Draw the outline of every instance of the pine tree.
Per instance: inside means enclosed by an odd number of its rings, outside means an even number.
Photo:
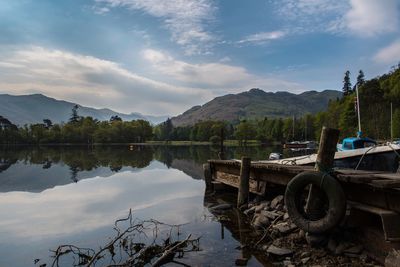
[[[343,89],[342,87],[343,94],[344,96],[348,95],[352,93],[352,88],[350,78],[350,71],[347,70],[345,73],[345,75],[343,81]]]
[[[360,70],[358,75],[357,77],[357,81],[355,87],[353,89],[354,92],[356,90],[356,86],[358,86],[358,88],[362,86],[365,82],[365,76],[362,70]]]
[[[80,118],[78,114],[78,110],[79,106],[78,105],[74,105],[72,109],[71,118],[70,116],[69,122],[74,123],[78,122]]]

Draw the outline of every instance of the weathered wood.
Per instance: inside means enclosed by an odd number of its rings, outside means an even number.
[[[331,171],[334,162],[334,158],[335,154],[340,131],[339,130],[325,127],[323,127],[321,134],[319,147],[315,167],[317,171],[326,172]]]
[[[220,150],[218,154],[220,160],[222,160],[226,159],[225,156],[224,147],[223,142],[224,144],[224,129],[222,126],[220,134]]]
[[[210,163],[205,163],[204,165],[203,163],[203,168],[205,181],[206,187],[206,192],[212,192],[213,190],[212,175]]]
[[[324,127],[323,128],[321,133],[320,142],[315,167],[315,171],[326,172],[331,172],[334,162],[334,157],[336,152],[336,148],[339,136],[340,130]],[[309,216],[317,218],[321,216],[324,204],[322,200],[323,198],[323,193],[321,189],[313,185],[311,185],[305,209]]]
[[[251,159],[247,157],[243,157],[241,163],[240,175],[239,182],[239,186],[237,202],[237,206],[238,208],[244,205],[248,205],[249,193],[249,183],[250,177]]]
[[[216,173],[216,181],[232,187],[239,188],[239,176],[218,171]],[[249,192],[260,195],[264,195],[266,187],[266,182],[252,179],[250,175],[249,186]]]

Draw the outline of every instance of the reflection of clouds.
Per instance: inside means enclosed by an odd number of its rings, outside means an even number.
[[[0,237],[3,241],[7,238],[24,238],[39,239],[47,237],[77,234],[84,231],[91,231],[104,226],[110,226],[116,218],[125,216],[130,207],[146,218],[152,218],[160,220],[168,219],[168,223],[178,223],[187,222],[187,218],[193,218],[194,212],[192,202],[182,204],[179,199],[203,195],[202,183],[191,179],[180,171],[169,169],[145,169],[139,173],[124,172],[116,174],[106,179],[87,179],[75,184],[70,184],[49,189],[38,194],[23,192],[13,192],[0,194],[0,214],[2,214],[0,222]],[[173,205],[167,204],[168,208],[162,206],[172,201]]]

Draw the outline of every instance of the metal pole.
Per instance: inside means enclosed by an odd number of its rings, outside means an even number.
[[[393,141],[393,106],[391,101],[391,141]]]
[[[362,132],[361,127],[360,111],[359,99],[358,84],[356,84],[356,91],[357,101],[357,105],[358,121],[358,132],[359,130],[358,134],[359,136],[357,137],[361,137]]]

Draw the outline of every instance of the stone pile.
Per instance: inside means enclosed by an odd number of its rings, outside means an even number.
[[[265,200],[258,202],[249,203],[248,208],[244,210],[244,214],[248,217],[252,225],[261,237],[254,245],[256,249],[266,252],[271,258],[277,266],[332,266],[336,265],[341,266],[380,266],[370,258],[362,245],[349,238],[343,232],[321,236],[309,235],[292,223],[287,212],[282,194],[269,201]]]

